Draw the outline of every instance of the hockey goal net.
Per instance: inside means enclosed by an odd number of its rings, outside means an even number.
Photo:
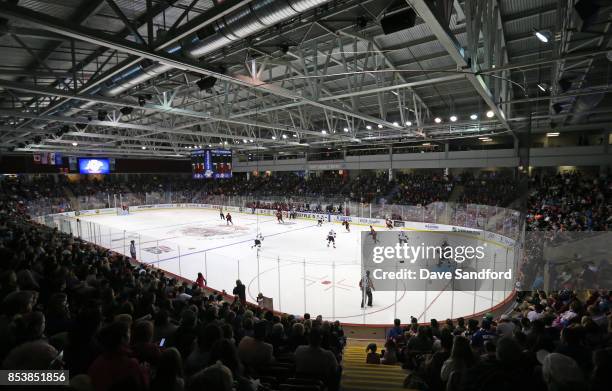
[[[130,213],[129,209],[129,205],[125,204],[121,205],[122,206],[117,207],[117,215],[129,215]]]

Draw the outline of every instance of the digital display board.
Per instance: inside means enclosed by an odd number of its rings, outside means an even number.
[[[193,179],[224,179],[232,177],[232,151],[225,149],[206,149],[204,150],[196,151],[191,154]]]
[[[110,164],[109,159],[105,158],[79,158],[78,160],[79,172],[82,174],[110,174]]]

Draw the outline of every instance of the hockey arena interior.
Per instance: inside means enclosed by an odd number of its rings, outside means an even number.
[[[612,141],[612,3],[604,0],[0,0],[0,379],[0,386],[6,390],[149,391],[596,391],[612,389]]]

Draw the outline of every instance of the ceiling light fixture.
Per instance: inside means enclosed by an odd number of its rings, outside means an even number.
[[[470,117],[471,120],[475,120],[478,119],[478,115],[476,114],[471,114]]]
[[[367,125],[366,128],[367,130],[371,130],[373,128],[369,125]]]
[[[453,115],[450,117],[450,121],[452,122],[456,122],[458,118],[456,117],[458,116]]]
[[[343,129],[344,132],[348,132],[350,130],[346,127],[344,128]]]
[[[495,116],[495,114],[492,110],[488,110],[490,111],[487,111],[486,116],[489,118],[491,118]]]
[[[412,122],[411,121],[407,121],[406,124],[406,126],[412,126]]]
[[[441,118],[437,117],[434,119],[434,122],[438,124],[442,122]]]
[[[379,124],[377,125],[379,129],[382,129],[383,127],[383,125],[381,124]]]
[[[72,142],[72,146],[76,146],[74,147],[78,146],[78,143],[77,142]]]
[[[558,132],[549,132],[545,134],[547,135],[545,136],[550,137],[557,137],[561,134]]]
[[[549,33],[544,31],[539,31],[534,29],[534,33],[537,38],[542,42],[544,43],[548,43],[550,39],[549,38]]]

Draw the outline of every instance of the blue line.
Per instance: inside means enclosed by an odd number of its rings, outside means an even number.
[[[186,256],[205,252],[235,245],[253,241],[253,239],[248,239],[242,241],[228,244],[216,247],[205,249],[190,253],[178,255],[173,257],[168,258],[157,261],[147,262],[148,264],[159,263],[175,259]],[[281,235],[287,233],[294,232],[305,229],[315,227],[318,225],[314,224],[313,225],[300,228],[292,230],[281,232],[275,234],[267,235],[266,237]]]

